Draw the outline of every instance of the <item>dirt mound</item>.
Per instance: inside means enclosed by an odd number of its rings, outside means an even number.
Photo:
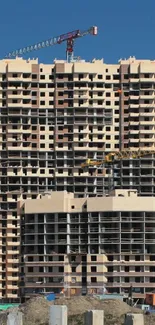
[[[132,311],[136,312],[140,312],[140,310],[129,306],[125,303],[119,300],[115,299],[100,300],[96,298],[92,297],[83,297],[79,296],[81,297],[74,297],[70,299],[61,298],[58,300],[56,300],[54,304],[59,305],[67,305],[68,309],[68,314],[70,315],[83,314],[85,311],[93,309],[104,310],[106,316],[107,315],[115,315],[116,317],[120,317],[120,316]]]
[[[44,325],[48,324],[49,318],[49,307],[51,304],[45,298],[41,296],[29,300],[24,304],[23,304],[19,307],[20,311],[22,311],[24,315],[24,325]]]
[[[112,315],[110,316],[115,316],[116,318],[131,312],[134,313],[139,313],[143,312],[141,310],[137,308],[131,307],[124,302],[120,300],[114,299],[110,299],[106,300],[103,300],[101,303],[102,308],[104,311],[105,316]]]
[[[83,297],[74,297],[69,299],[63,298],[58,299],[53,302],[49,302],[43,297],[38,297],[30,300],[26,303],[20,308],[24,314],[24,325],[44,325],[48,324],[49,314],[49,306],[53,304],[58,305],[66,305],[68,308],[68,314],[70,318],[69,324],[84,324],[84,319],[83,314],[88,310],[95,309],[104,310],[105,316],[109,321],[116,320],[123,316],[124,320],[124,315],[128,312],[140,312],[139,309],[132,308],[125,303],[121,301],[117,300],[99,300],[93,297]],[[81,320],[79,323],[79,318],[72,317],[75,315],[81,315],[80,320]]]
[[[68,308],[68,315],[72,315],[83,314],[86,310],[95,309],[99,309],[100,305],[100,301],[97,298],[80,296],[81,297],[74,297],[69,299],[61,298],[55,301],[54,304],[57,305],[66,305]]]

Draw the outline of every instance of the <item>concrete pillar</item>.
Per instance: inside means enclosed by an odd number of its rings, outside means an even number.
[[[71,253],[70,252],[70,215],[68,212],[67,217],[67,254]]]
[[[142,314],[136,314],[130,313],[132,314],[126,314],[125,316],[125,320],[124,325],[144,325],[144,315]]]
[[[35,239],[35,245],[33,246],[37,247],[38,241],[38,216],[39,215],[35,214],[34,219],[35,223],[34,227],[34,231],[35,235],[34,233]],[[38,251],[37,252],[38,254]]]
[[[55,218],[54,216],[55,220],[54,233],[55,246],[54,249],[55,253],[58,253],[58,244],[57,246],[58,240],[58,215],[59,214],[55,213]]]
[[[10,312],[7,318],[7,325],[23,325],[23,314],[20,312]]]
[[[85,314],[85,325],[104,325],[104,311],[102,310],[89,310],[91,311],[87,311]]]
[[[50,316],[49,325],[67,325],[67,306],[63,305],[65,306],[60,306],[52,305],[54,306],[50,306]]]

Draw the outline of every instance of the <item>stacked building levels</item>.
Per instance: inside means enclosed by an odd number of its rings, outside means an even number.
[[[103,294],[105,287],[109,293],[124,294],[127,298],[131,284],[133,288],[133,297],[135,300],[144,301],[146,293],[151,292],[155,287],[155,197],[137,197],[137,190],[121,190],[117,189],[111,193],[109,197],[79,198],[74,198],[74,193],[60,192],[56,192],[48,193],[35,200],[28,200],[19,202],[18,207],[18,214],[21,218],[22,222],[22,230],[21,234],[22,242],[22,258],[20,268],[20,289],[22,299],[26,299],[38,293],[42,293],[47,294],[48,292],[63,293],[67,296],[83,294]]]
[[[98,231],[96,226],[99,222],[97,214],[89,213],[88,200],[85,198],[74,198],[74,193],[69,193],[65,192],[51,192],[41,195],[37,200],[27,200],[18,202],[18,214],[21,219],[21,249],[22,255],[20,266],[20,297],[24,300],[38,293],[43,293],[54,292],[58,294],[63,293],[68,297],[74,295],[98,294],[104,292],[107,279],[106,277],[107,269],[105,265],[107,258],[102,247],[99,243]]]
[[[39,64],[37,60],[24,60],[20,58],[0,61],[0,158],[0,216],[1,220],[0,259],[0,298],[14,300],[18,298],[18,274],[20,235],[20,221],[16,209],[17,201],[23,199],[36,199],[40,193],[47,190],[56,191],[64,190],[75,193],[75,197],[92,196],[100,196],[109,190],[109,180],[105,173],[104,168],[91,167],[86,170],[81,169],[81,163],[88,158],[95,159],[102,159],[106,152],[128,148],[133,149],[143,149],[154,148],[154,121],[155,61],[144,60],[140,61],[133,58],[122,60],[117,64],[106,64],[101,60],[94,60],[90,62],[79,61],[74,63],[67,63],[63,61],[56,61],[52,64]],[[115,187],[138,189],[141,195],[154,195],[154,156],[150,154],[150,159],[146,158],[119,162],[115,166]]]

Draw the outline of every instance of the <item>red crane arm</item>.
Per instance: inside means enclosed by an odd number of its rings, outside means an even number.
[[[76,30],[53,38],[51,38],[47,40],[22,48],[19,49],[11,52],[7,54],[7,58],[15,57],[21,55],[47,47],[52,46],[57,44],[61,44],[62,42],[67,41],[67,53],[69,54],[73,53],[73,51],[74,39],[85,36],[89,34],[93,35],[97,35],[97,28],[98,27],[94,26],[85,31]]]

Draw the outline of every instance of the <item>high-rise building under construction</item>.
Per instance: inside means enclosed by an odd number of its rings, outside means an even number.
[[[131,150],[146,149],[152,151],[155,147],[154,128],[155,110],[154,106],[155,92],[155,61],[134,59],[120,60],[118,64],[107,64],[100,60],[94,60],[90,62],[80,61],[69,63],[62,61],[56,61],[52,64],[39,64],[37,59],[27,60],[17,58],[0,60],[0,141],[0,218],[1,222],[0,257],[0,298],[15,300],[18,296],[20,228],[20,221],[17,215],[17,200],[37,198],[40,192],[49,191],[60,191],[64,190],[75,193],[75,197],[92,196],[100,196],[108,192],[109,184],[108,169],[105,174],[104,166],[97,168],[96,166],[85,169],[81,169],[81,163],[87,159],[102,160],[106,152],[131,149]],[[154,196],[155,191],[154,178],[154,153],[148,157],[134,159],[123,160],[114,165],[114,187],[137,189],[140,195],[147,196]]]

